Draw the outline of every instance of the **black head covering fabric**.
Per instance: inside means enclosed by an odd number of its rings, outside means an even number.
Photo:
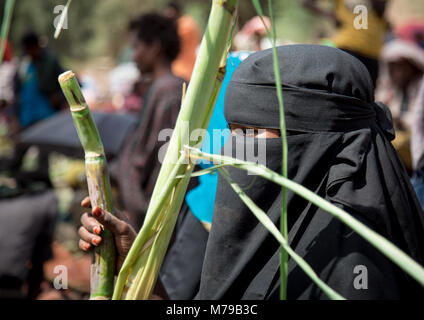
[[[277,47],[282,80],[286,122],[288,133],[288,174],[290,178],[343,209],[362,222],[397,245],[419,263],[424,264],[424,217],[407,175],[390,142],[394,135],[389,112],[384,105],[374,103],[372,82],[366,69],[359,60],[337,49],[315,45],[292,45]],[[399,268],[349,228],[327,213],[288,190],[288,213],[289,241],[293,249],[307,261],[322,280],[348,299],[393,299],[423,296],[422,288]],[[213,219],[205,256],[198,299],[267,299],[278,298],[279,286],[279,244],[259,222],[226,182],[219,177]],[[235,71],[227,89],[225,107],[225,117],[229,123],[266,128],[279,128],[279,110],[275,90],[272,51],[266,50],[250,55]],[[263,178],[229,167],[229,174],[279,227],[281,207],[281,188]],[[325,295],[293,261],[289,259],[288,299],[327,299]],[[266,139],[267,167],[281,173],[281,138]],[[238,143],[248,144],[231,135],[227,143],[232,143],[233,154]],[[356,280],[361,286],[354,286]]]

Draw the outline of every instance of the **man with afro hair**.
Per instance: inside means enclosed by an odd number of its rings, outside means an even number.
[[[135,36],[131,39],[133,50],[133,59],[143,77],[151,78],[151,84],[145,94],[138,118],[138,124],[133,133],[129,135],[118,160],[111,168],[112,177],[118,185],[120,202],[133,227],[137,229],[141,226],[160,168],[160,163],[158,157],[158,151],[164,142],[158,142],[158,135],[161,130],[167,128],[174,128],[181,102],[182,90],[184,80],[175,76],[172,72],[171,65],[180,52],[180,42],[175,21],[156,13],[147,13],[136,19],[133,32]]]

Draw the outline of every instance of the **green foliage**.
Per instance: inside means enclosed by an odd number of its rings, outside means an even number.
[[[63,61],[71,63],[80,62],[84,60],[101,56],[118,57],[127,43],[127,28],[129,20],[136,16],[150,10],[156,10],[160,12],[162,7],[169,1],[165,0],[156,1],[152,0],[127,0],[123,1],[115,0],[75,0],[70,7],[68,17],[68,29],[62,29],[59,39],[54,40],[55,29],[53,23],[60,13],[54,13],[55,6],[66,4],[67,0],[44,0],[40,1],[28,0],[18,0],[15,5],[12,24],[9,37],[15,53],[18,55],[22,53],[20,39],[28,31],[34,31],[43,36],[44,42],[48,42],[49,47],[56,51]],[[277,33],[278,38],[303,41],[310,40],[314,33],[313,17],[301,7],[297,0],[279,0],[274,3],[274,14],[276,19]],[[186,0],[178,2],[184,5],[184,11],[194,17],[202,29],[205,28],[210,9],[210,2],[202,0]],[[255,10],[250,0],[243,0],[238,10],[238,24],[240,28],[256,14]],[[269,15],[266,4],[267,0],[258,1],[264,8],[264,14]],[[0,4],[0,16],[3,16],[4,6]]]
[[[319,20],[315,17],[301,5],[301,1],[295,0],[284,0],[280,1],[275,1],[273,3],[275,15],[278,19],[276,21],[277,37],[286,41],[299,42],[307,42],[313,40],[316,36],[315,30],[321,24],[322,20]]]
[[[49,46],[61,55],[79,59],[89,56],[91,48],[90,44],[94,38],[93,26],[92,19],[98,5],[101,1],[97,0],[83,1],[74,1],[70,9],[68,17],[68,29],[63,29],[59,40],[53,42],[53,36],[55,31],[54,24],[54,20],[58,17],[60,13],[54,13],[54,8],[58,5],[65,5],[66,1],[50,0],[37,1],[29,0],[20,0],[16,2],[13,18],[13,23],[10,32],[10,41],[16,54],[22,54],[21,39],[26,32],[33,31],[42,36],[43,36],[43,43],[48,42]]]
[[[68,14],[68,29],[63,29],[59,38],[54,41],[54,20],[60,16],[60,12],[54,14],[54,8],[59,5],[65,5],[67,1],[51,0],[36,1],[32,0],[20,0],[16,2],[10,36],[10,40],[15,51],[18,55],[22,53],[20,40],[26,32],[33,31],[44,37],[43,42],[48,42],[49,47],[53,49],[61,56],[77,60],[100,56],[116,56],[126,40],[125,36],[128,23],[135,15],[151,8],[154,0],[146,0],[141,2],[136,0],[119,1],[115,0],[95,0],[85,1],[79,0],[73,1]],[[0,15],[4,9],[1,8]]]

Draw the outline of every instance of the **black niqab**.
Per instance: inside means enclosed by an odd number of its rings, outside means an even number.
[[[424,264],[424,217],[407,175],[390,142],[394,135],[389,112],[385,106],[374,103],[372,82],[365,66],[355,58],[338,49],[315,45],[291,45],[277,48],[282,79],[288,144],[288,174],[290,178],[353,215],[357,219],[394,243],[419,263]],[[338,220],[288,190],[288,212],[289,240],[291,247],[308,262],[322,280],[348,299],[393,299],[423,296],[422,288],[399,268],[366,241]],[[207,245],[198,299],[260,299],[279,298],[279,244],[259,222],[227,183],[219,177],[212,227]],[[266,128],[279,128],[279,111],[276,94],[271,49],[250,55],[235,71],[227,89],[224,115],[229,123]],[[230,175],[279,227],[282,188],[266,180],[234,168],[229,168]],[[293,261],[289,259],[288,299],[327,299],[325,295]],[[281,139],[267,139],[267,167],[281,173]],[[363,265],[366,269],[367,289],[355,284],[358,276],[363,275]],[[233,151],[238,143],[236,137],[232,135]]]

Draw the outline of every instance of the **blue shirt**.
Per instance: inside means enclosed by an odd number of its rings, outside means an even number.
[[[50,116],[55,113],[55,111],[48,100],[45,95],[40,92],[38,84],[38,79],[36,67],[34,63],[30,62],[27,69],[25,76],[22,82],[22,86],[20,92],[19,119],[22,126],[25,127],[40,120],[44,119]]]
[[[239,65],[249,54],[249,52],[239,52],[235,53],[230,53],[227,59],[226,73],[214,109],[201,150],[208,153],[215,154],[219,154],[222,147],[225,143],[230,133],[228,129],[228,124],[225,119],[224,114],[224,102],[226,89],[234,71]],[[194,215],[197,219],[203,222],[211,223],[214,207],[218,178],[218,174],[216,170],[211,173],[199,177],[199,185],[195,188],[189,191],[186,196],[186,202]],[[205,162],[205,161],[200,161],[199,164],[203,170],[214,165]],[[224,134],[213,136],[216,129],[222,130]]]

